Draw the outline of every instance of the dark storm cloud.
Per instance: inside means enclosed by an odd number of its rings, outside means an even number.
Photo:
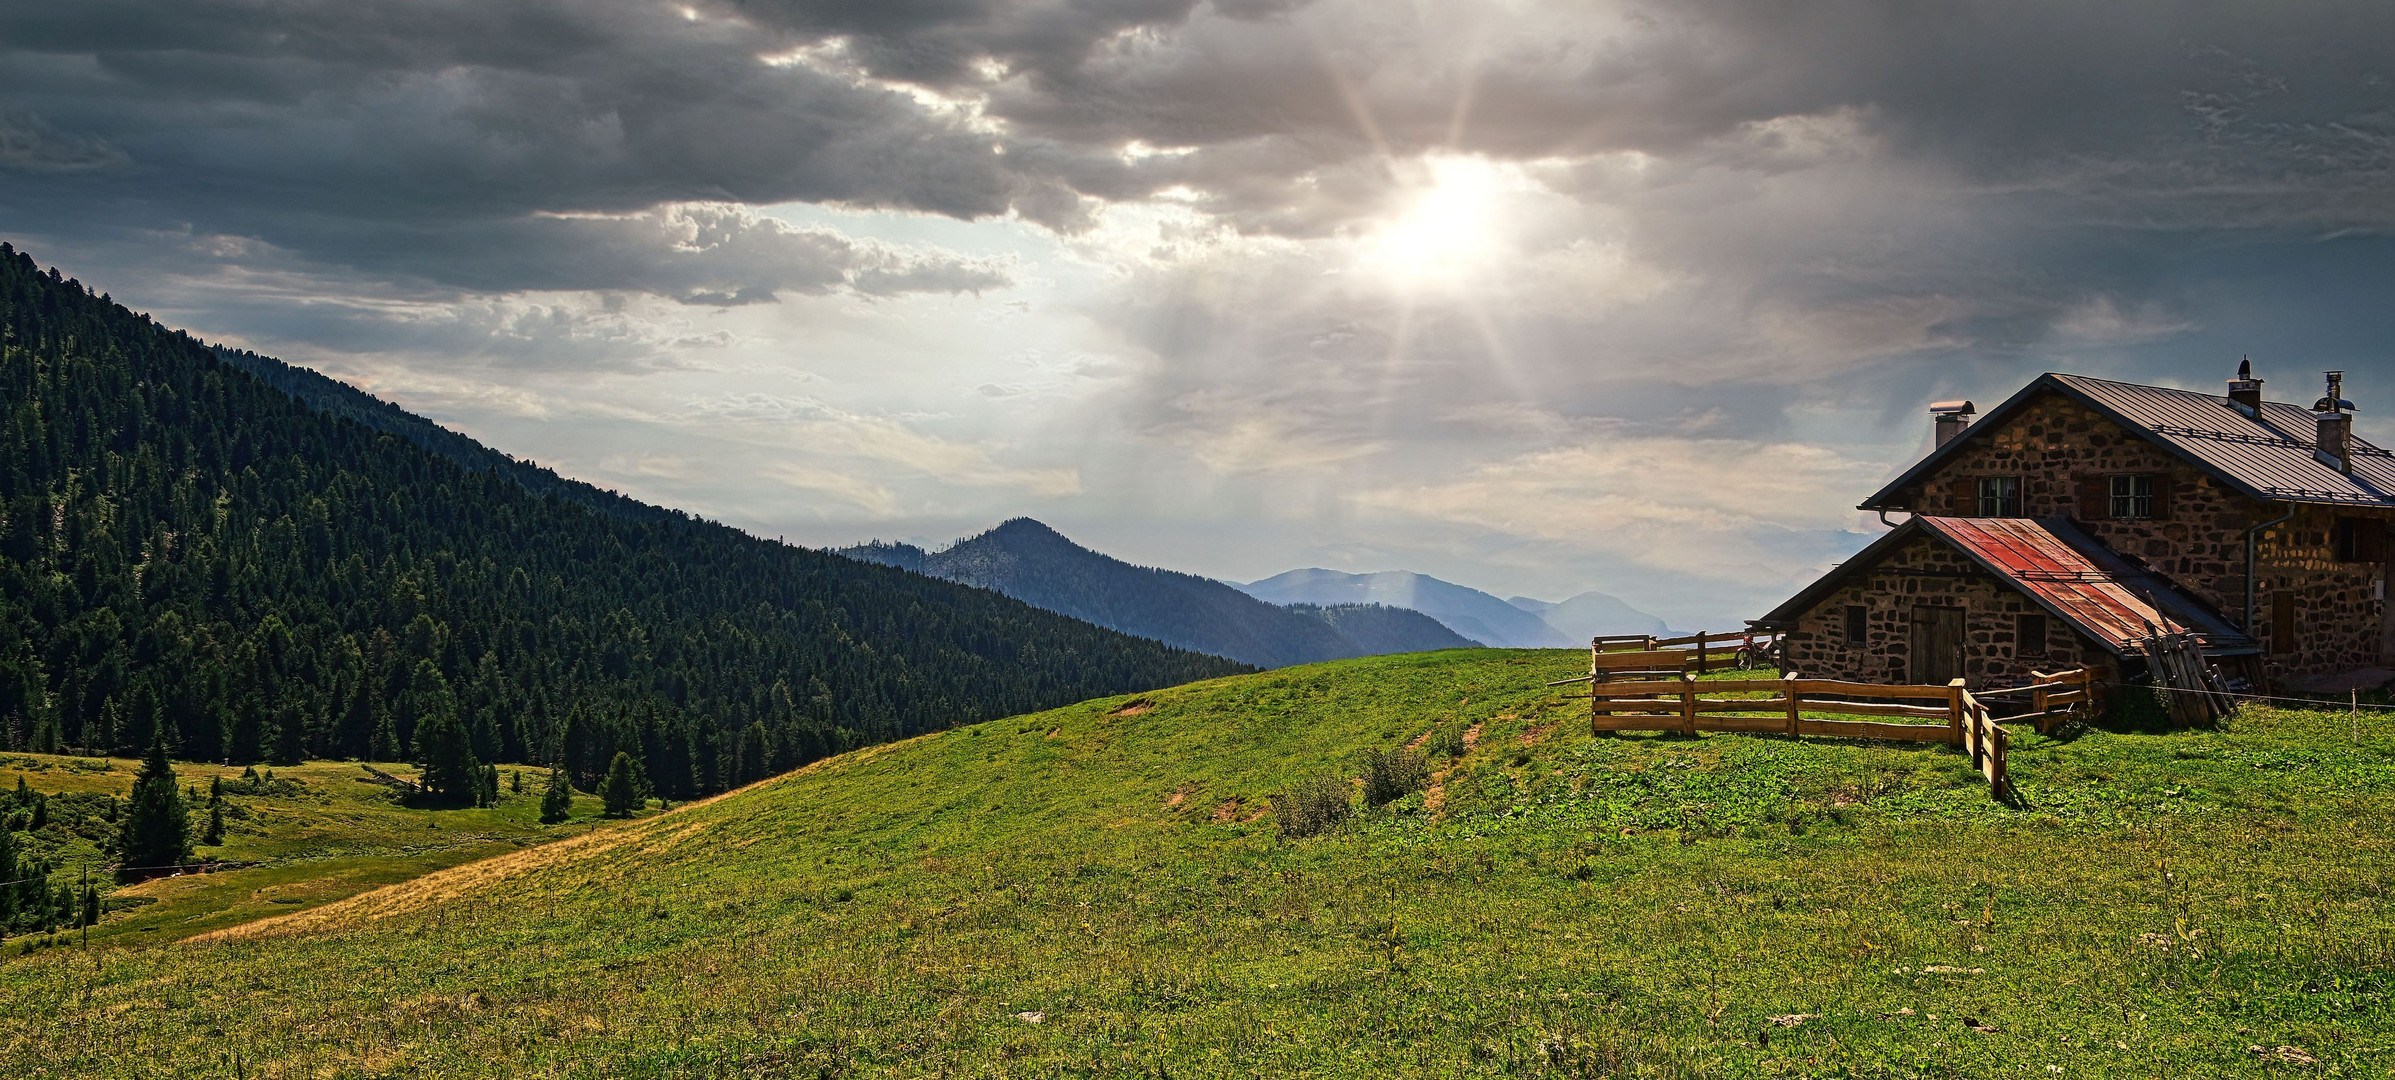
[[[128,160],[123,153],[103,140],[91,137],[64,137],[49,127],[38,115],[23,109],[0,109],[0,169],[28,172],[78,172],[122,165]]]
[[[2395,38],[2395,9],[2360,6],[2290,14],[2280,6],[1708,3],[1484,11],[1470,5],[1206,4],[1188,0],[877,0],[762,2],[634,3],[227,3],[99,0],[0,8],[0,157],[18,171],[123,166],[114,179],[19,180],[10,196],[22,207],[250,235],[336,263],[355,243],[401,245],[423,222],[505,222],[544,212],[634,212],[677,201],[829,201],[975,217],[1008,211],[1069,227],[1089,220],[1078,198],[1134,199],[1177,185],[1243,229],[1306,237],[1381,211],[1390,181],[1381,157],[1445,148],[1516,159],[1574,159],[1631,150],[1657,158],[1650,189],[1706,168],[1746,168],[1768,153],[1750,130],[1786,118],[1850,114],[1894,159],[2124,227],[2380,228],[2388,224],[2395,114],[2384,43]],[[889,79],[985,100],[998,132],[910,96]],[[1115,152],[1132,141],[1192,152],[1126,161]]]
[[[537,236],[576,229],[538,220],[539,213],[631,213],[678,201],[832,201],[970,216],[1002,212],[1024,182],[1001,167],[991,139],[924,111],[906,94],[799,65],[769,66],[759,56],[798,42],[753,26],[695,22],[655,3],[231,5],[99,3],[0,12],[0,99],[31,103],[56,122],[44,125],[21,105],[5,114],[8,165],[120,164],[102,176],[25,176],[0,194],[27,217],[194,229],[256,238],[325,263],[371,266],[482,288],[541,288],[567,278],[593,287],[652,288],[652,263],[692,263],[665,251],[592,261],[592,235],[554,245]],[[813,285],[854,268],[836,259],[761,281],[738,264],[691,272],[737,279],[737,295]],[[690,295],[680,282],[665,282],[668,295]],[[935,288],[963,282],[933,275]],[[497,280],[503,266],[522,280]]]

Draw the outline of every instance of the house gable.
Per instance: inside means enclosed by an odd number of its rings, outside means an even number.
[[[2067,619],[1983,567],[1947,539],[1921,527],[1917,520],[1901,526],[1762,620],[1786,633],[1783,660],[1787,669],[1813,677],[1896,683],[1912,682],[1914,623],[1920,608],[1960,609],[1963,634],[1962,678],[1977,688],[2026,682],[2033,670],[2050,671],[2085,666],[2117,671],[2117,658]],[[2041,638],[2022,641],[2024,628]]]

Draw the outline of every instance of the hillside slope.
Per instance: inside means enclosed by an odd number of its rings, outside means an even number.
[[[419,447],[446,458],[473,472],[486,472],[504,476],[537,495],[550,495],[578,502],[605,513],[647,520],[669,520],[684,516],[673,510],[648,504],[562,476],[535,463],[496,451],[473,439],[315,371],[252,352],[218,346],[213,350],[221,361],[250,374],[316,410],[405,438]]]
[[[1351,638],[1320,610],[1295,611],[1258,600],[1229,585],[1200,576],[1133,565],[1079,546],[1039,521],[1021,517],[935,553],[905,544],[870,544],[844,549],[840,553],[1002,593],[1038,607],[1176,646],[1270,668],[1384,652],[1460,647],[1473,644],[1429,620],[1415,620],[1390,612],[1339,612],[1374,644]]]
[[[445,454],[347,418],[281,392],[204,347],[0,246],[0,749],[141,748],[161,724],[185,757],[243,761],[405,756],[420,721],[453,717],[468,727],[481,760],[548,761],[560,751],[587,784],[619,748],[643,757],[660,793],[679,798],[756,778],[848,747],[1057,704],[1241,670],[1238,665],[1094,627],[991,594],[765,540],[660,508],[600,513],[585,499],[527,489],[524,469],[464,467],[477,458],[461,444]]]
[[[59,947],[0,963],[0,1058],[57,1076],[374,1074],[620,1076],[2086,1076],[2372,1075],[2394,1022],[2395,736],[2352,737],[2344,715],[2246,711],[2219,731],[2021,739],[2012,768],[2034,810],[2001,808],[1951,749],[1736,736],[1590,739],[1576,724],[1584,706],[1540,685],[1576,670],[1574,654],[1456,651],[1336,662],[1073,706],[858,751],[705,804],[463,868],[198,943],[81,954]],[[1361,755],[1417,741],[1463,747],[1428,808],[1418,793],[1312,840],[1276,838],[1267,796],[1307,774],[1359,775]]]

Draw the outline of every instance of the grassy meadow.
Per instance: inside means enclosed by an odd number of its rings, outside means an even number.
[[[2214,731],[2020,735],[2012,766],[2026,809],[2004,808],[1950,748],[1731,735],[1590,737],[1583,703],[1542,685],[1586,663],[1573,653],[1470,650],[1335,662],[1081,704],[855,752],[702,804],[428,874],[383,890],[179,941],[46,950],[0,962],[0,1067],[15,1077],[1643,1076],[1647,1077],[2382,1076],[2395,1053],[2395,728],[2338,714],[2247,710]],[[1311,775],[1359,776],[1366,753],[1416,744],[1436,752],[1433,785],[1308,839],[1280,836],[1270,796]],[[515,802],[481,825],[463,811],[401,836],[435,845],[477,832],[512,846]]]
[[[207,792],[214,777],[226,782],[224,843],[195,846],[195,860],[229,869],[155,878],[106,892],[107,916],[91,930],[92,941],[170,941],[266,917],[285,914],[594,827],[601,807],[596,797],[577,795],[574,821],[546,827],[537,822],[546,770],[523,767],[525,792],[511,795],[507,778],[516,767],[501,766],[501,802],[484,809],[431,811],[404,806],[357,763],[314,762],[256,771],[274,778],[253,794],[240,792],[244,767],[183,763],[175,766],[192,806],[195,842],[207,817]],[[140,767],[139,759],[0,753],[0,790],[13,790],[21,778],[33,792],[126,796]],[[107,865],[98,840],[113,835],[114,823],[67,821],[66,800],[53,798],[53,825],[32,837],[34,851],[57,856],[63,864],[53,880],[76,882],[82,867]],[[48,943],[23,935],[0,942],[0,961]],[[376,764],[385,773],[412,780],[417,772],[412,764]],[[93,879],[109,885],[105,872],[94,870]]]

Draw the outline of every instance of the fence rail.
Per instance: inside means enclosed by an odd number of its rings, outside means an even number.
[[[1692,669],[1669,679],[1612,680],[1601,670],[1591,672],[1591,733],[1627,731],[1714,732],[1816,736],[1946,743],[1965,752],[1999,798],[2011,798],[2008,764],[2011,737],[1984,702],[1958,679],[1945,686],[1885,685],[1802,678],[1792,673],[1777,679],[1700,680]],[[2042,726],[2050,711],[2093,700],[2092,673],[2080,670],[2053,674],[2037,673],[2037,682],[2017,690],[2034,693]]]

